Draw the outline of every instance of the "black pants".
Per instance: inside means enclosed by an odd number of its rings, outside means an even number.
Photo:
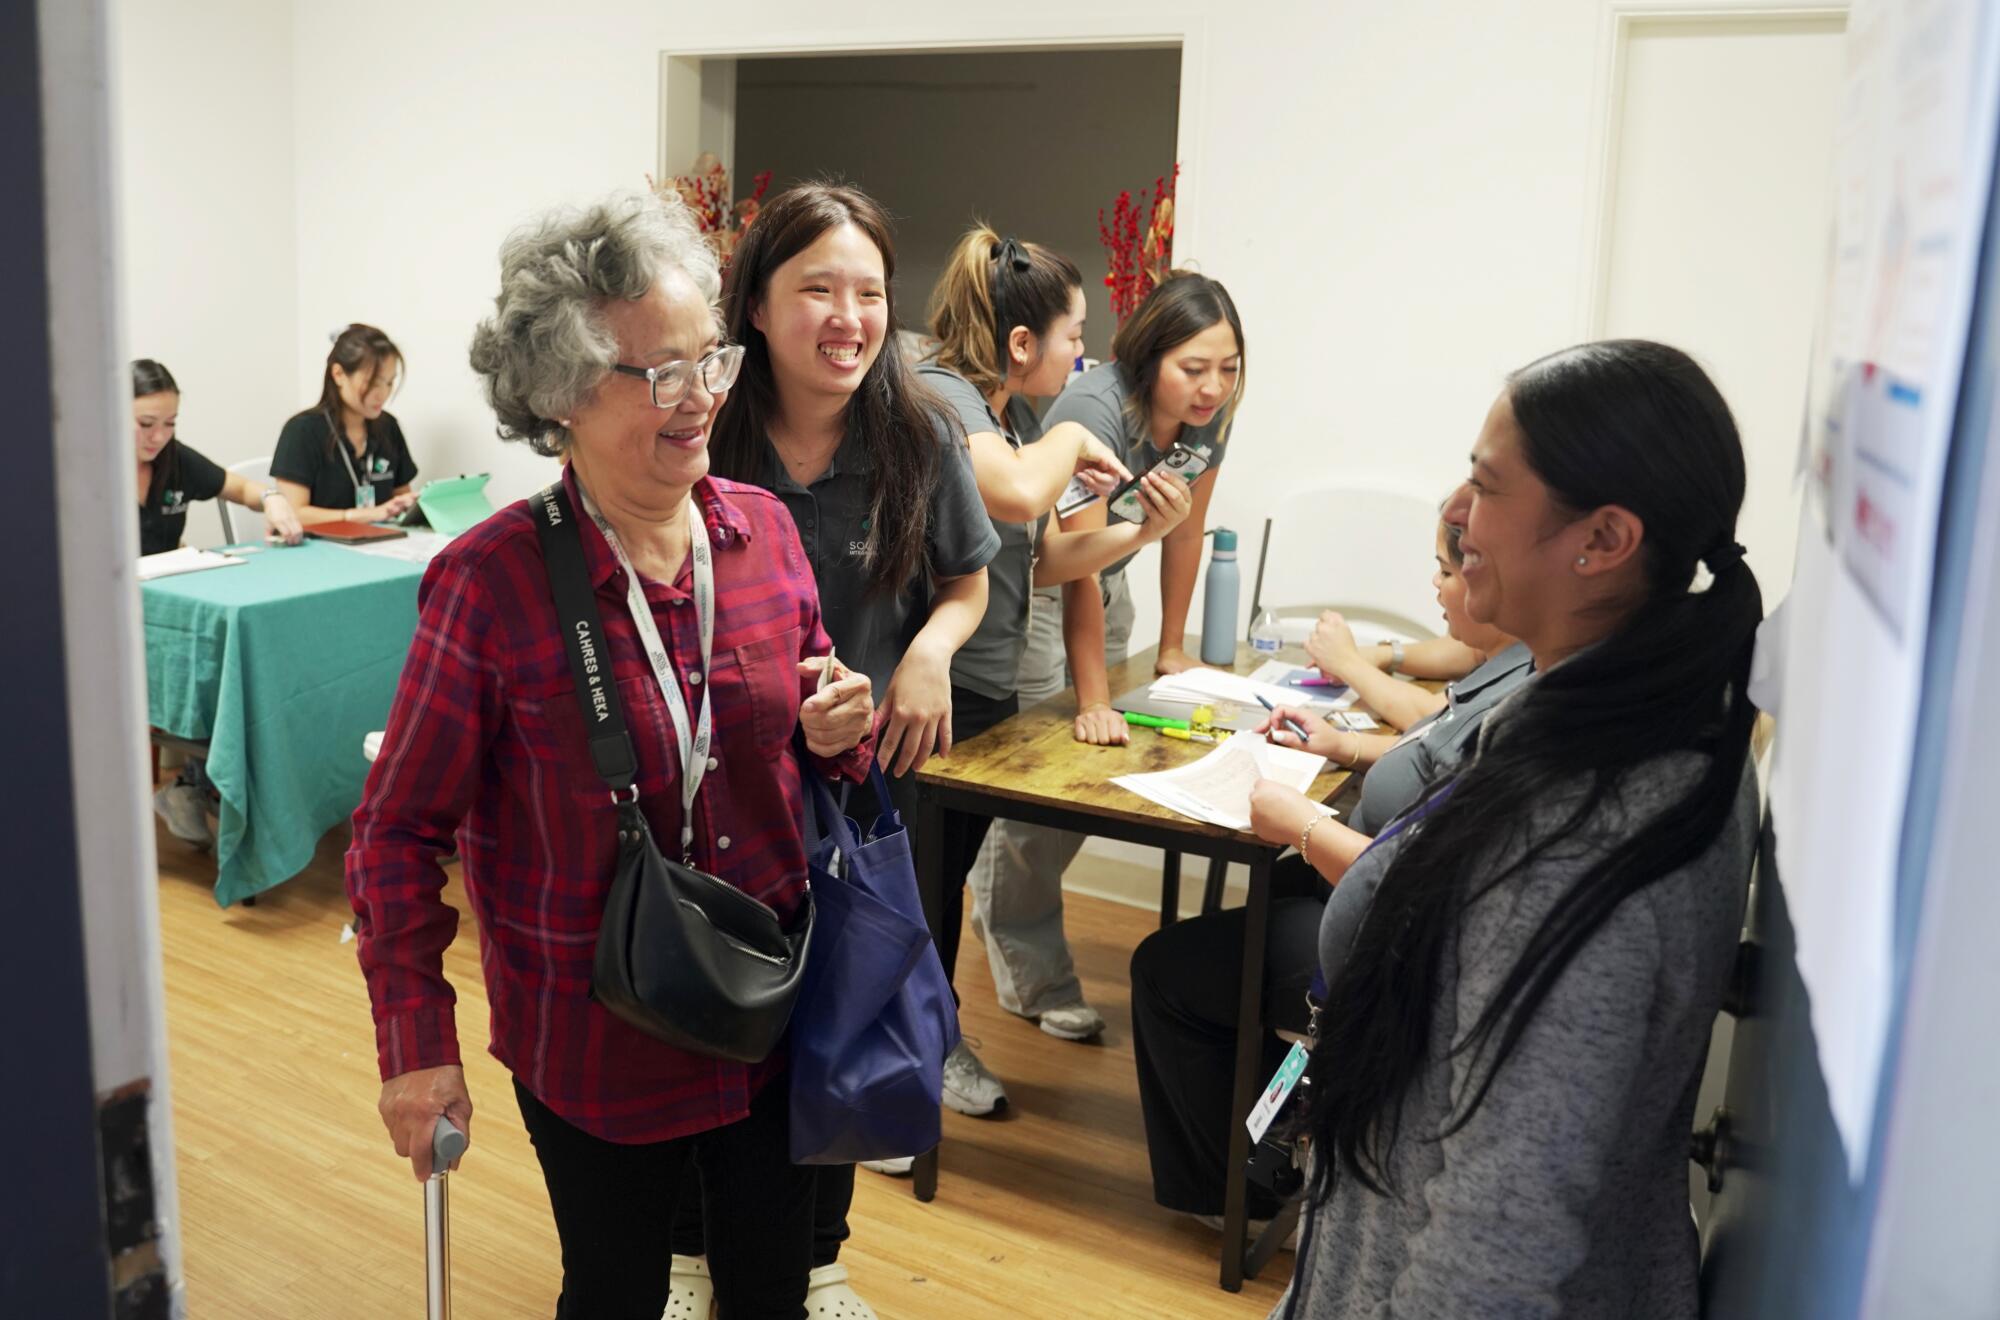
[[[659,1320],[668,1299],[670,1263],[665,1249],[680,1192],[697,1185],[706,1189],[711,1235],[705,1247],[721,1314],[732,1320],[796,1320],[804,1315],[810,1251],[813,1184],[810,1170],[791,1165],[788,1155],[788,1088],[782,1078],[765,1087],[741,1121],[688,1137],[638,1146],[606,1142],[567,1123],[516,1082],[517,1100],[547,1183],[563,1259],[563,1283],[556,1320]]]
[[[942,875],[938,951],[948,981],[955,982],[955,971],[962,935],[965,883],[993,817],[949,810],[942,813]],[[955,747],[1019,712],[1018,694],[993,699],[954,684],[952,691],[952,736]],[[916,783],[914,774],[889,778],[891,796],[907,827],[913,827],[916,819]]]
[[[1196,1214],[1220,1214],[1224,1210],[1234,1075],[1245,909],[1235,908],[1174,923],[1144,938],[1131,959],[1131,1004],[1135,1061],[1156,1201],[1166,1208]],[[1317,964],[1317,931],[1327,888],[1301,863],[1273,876],[1264,972],[1264,1016],[1268,1027],[1304,1032],[1308,1018],[1304,997]],[[1276,1070],[1288,1048],[1271,1030],[1264,1031],[1259,1082]],[[1278,1208],[1268,1193],[1252,1184],[1248,1209],[1251,1218],[1271,1218]]]
[[[964,884],[992,818],[948,811],[944,815],[944,875],[938,949],[948,980],[953,978],[961,938]],[[814,1269],[835,1263],[842,1243],[851,1235],[847,1219],[854,1192],[854,1165],[831,1165],[812,1168],[816,1184],[811,1259]],[[1019,711],[1017,695],[994,699],[954,685],[952,729],[954,745],[987,730]],[[701,1255],[703,1239],[703,1208],[701,1196],[683,1196],[673,1227],[673,1251],[686,1255]],[[891,798],[906,827],[914,832],[916,817],[916,783],[914,774],[887,777]],[[865,830],[872,821],[873,802],[850,793],[848,811]]]

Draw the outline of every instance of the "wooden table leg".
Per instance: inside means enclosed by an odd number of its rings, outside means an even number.
[[[1261,1060],[1263,1032],[1262,991],[1269,905],[1269,888],[1272,854],[1262,853],[1250,864],[1237,1023],[1237,1041],[1226,1169],[1226,1191],[1220,1283],[1225,1291],[1241,1291],[1247,1256],[1247,1162],[1250,1146],[1245,1122],[1263,1080],[1256,1074]]]
[[[1162,929],[1178,920],[1179,891],[1181,864],[1181,855],[1178,851],[1168,850],[1163,854],[1160,920],[1160,925]]]
[[[942,831],[943,813],[935,792],[920,781],[915,786],[917,806],[914,834],[914,860],[919,893],[934,945],[941,945],[943,847]],[[935,1147],[916,1158],[912,1169],[914,1194],[919,1201],[928,1202],[935,1198],[938,1175],[939,1148]]]
[[[1220,911],[1227,874],[1228,862],[1219,856],[1210,859],[1203,899],[1202,911],[1204,915]]]

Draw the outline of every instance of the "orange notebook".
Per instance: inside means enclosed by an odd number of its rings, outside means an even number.
[[[351,520],[341,520],[314,525],[305,529],[307,535],[339,542],[354,543],[378,541],[405,537],[407,533],[400,528]]]

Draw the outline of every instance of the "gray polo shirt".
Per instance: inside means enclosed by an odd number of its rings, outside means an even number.
[[[954,657],[951,673],[953,683],[990,698],[1000,699],[1016,692],[1020,660],[1025,644],[1035,553],[1048,518],[1046,514],[1032,523],[1016,523],[990,520],[1000,548],[988,566],[988,605],[978,629]],[[954,411],[968,434],[987,432],[1000,435],[1016,449],[1040,438],[1042,423],[1026,400],[1017,396],[1009,401],[1006,422],[1002,423],[975,385],[953,371],[931,363],[917,368],[927,385]]]
[[[871,678],[875,702],[881,703],[893,671],[930,615],[930,590],[921,576],[893,592],[871,590],[872,575],[861,557],[870,527],[873,465],[864,447],[851,435],[844,439],[825,471],[808,488],[791,479],[774,447],[766,442],[751,480],[776,494],[790,511],[817,582],[823,623],[842,664]],[[991,562],[1000,545],[979,495],[963,437],[943,419],[934,440],[945,452],[929,503],[927,546],[930,571],[940,578],[971,574]]]
[[[1061,422],[1077,422],[1116,452],[1136,477],[1152,467],[1164,456],[1164,451],[1154,445],[1144,421],[1135,421],[1125,410],[1129,392],[1118,364],[1109,362],[1073,377],[1042,419],[1043,428],[1050,431]],[[1219,468],[1225,456],[1227,436],[1220,415],[1202,428],[1183,426],[1178,441],[1203,452],[1211,471]],[[1100,571],[1100,580],[1123,571],[1137,551]]]
[[[1456,761],[1473,741],[1486,714],[1504,698],[1533,677],[1533,660],[1525,643],[1518,642],[1490,657],[1469,674],[1446,687],[1447,707],[1415,725],[1365,774],[1359,803],[1348,823],[1357,831],[1373,836],[1418,800],[1427,786]]]

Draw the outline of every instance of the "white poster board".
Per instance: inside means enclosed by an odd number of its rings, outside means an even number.
[[[1860,0],[1849,12],[1846,79],[1836,137],[1833,237],[1801,459],[1808,491],[1793,586],[1784,608],[1782,695],[1771,788],[1779,854],[1830,1105],[1855,1181],[1866,1168],[1892,996],[1897,862],[1920,696],[1942,473],[1952,431],[1992,171],[1996,109],[1996,17],[1977,0]]]

